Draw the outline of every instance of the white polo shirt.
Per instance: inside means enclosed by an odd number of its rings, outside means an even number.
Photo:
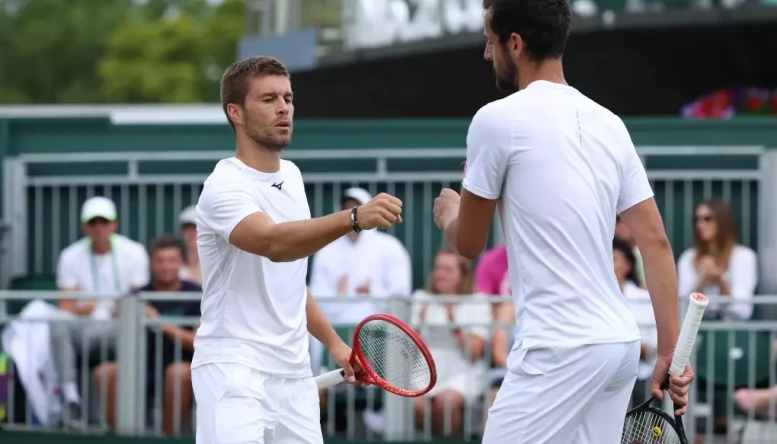
[[[194,341],[195,350],[192,367],[213,363],[239,363],[269,374],[289,378],[312,376],[309,359],[306,311],[306,288],[307,258],[290,262],[276,263],[266,258],[238,249],[227,241],[234,227],[246,217],[257,212],[264,212],[277,223],[309,219],[310,212],[300,171],[292,162],[281,160],[280,170],[270,175],[248,167],[234,157],[220,161],[206,181],[197,205],[197,243],[203,280],[202,319]]]
[[[612,243],[616,214],[653,196],[646,174],[625,126],[618,117],[571,87],[544,81],[535,81],[525,89],[483,107],[474,117],[467,136],[467,165],[463,185],[469,192],[486,199],[497,200],[507,248],[510,279],[516,313],[515,343],[524,348],[543,346],[569,346],[637,341],[640,337],[639,330],[613,273]]]
[[[109,319],[116,299],[146,285],[149,281],[149,256],[143,245],[119,234],[113,234],[111,242],[111,251],[105,254],[95,255],[92,250],[90,238],[82,238],[64,249],[59,255],[56,278],[57,287],[61,289],[73,289],[86,293],[96,293],[101,296],[99,304],[91,316],[96,319]]]

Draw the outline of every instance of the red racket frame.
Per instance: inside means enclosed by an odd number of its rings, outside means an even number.
[[[353,346],[350,361],[352,365],[358,359],[366,375],[357,375],[358,379],[376,386],[391,393],[405,397],[420,397],[427,393],[435,386],[437,379],[436,367],[430,352],[417,332],[400,319],[394,316],[386,314],[375,314],[367,317],[358,324],[354,332]],[[425,359],[430,371],[430,381],[428,385],[425,389],[418,391],[410,391],[402,389],[392,385],[383,379],[374,371],[365,357],[360,344],[359,337],[362,327],[367,323],[376,320],[384,321],[394,325],[404,332],[416,345]]]

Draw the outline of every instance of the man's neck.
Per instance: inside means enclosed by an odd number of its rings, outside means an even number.
[[[110,241],[102,242],[98,242],[92,241],[91,247],[94,254],[97,255],[103,255],[109,253],[111,249],[111,245]]]
[[[259,145],[245,135],[245,139],[238,137],[236,155],[235,157],[249,167],[261,172],[268,173],[277,173],[280,169],[280,151],[273,151]]]
[[[521,70],[518,84],[520,90],[525,89],[530,84],[535,81],[547,81],[552,83],[556,83],[564,85],[568,85],[564,77],[561,59],[549,59],[537,63],[533,63]]]
[[[181,281],[177,279],[177,281],[165,283],[157,281],[154,282],[154,287],[156,291],[161,292],[177,292],[181,290]]]

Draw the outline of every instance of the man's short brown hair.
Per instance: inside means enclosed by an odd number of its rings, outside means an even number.
[[[176,249],[180,252],[182,259],[184,256],[184,247],[182,242],[176,238],[172,236],[168,235],[163,235],[154,239],[151,244],[150,253],[152,257],[156,252],[160,250],[172,248]]]
[[[289,73],[285,66],[277,59],[269,56],[254,56],[233,63],[224,73],[221,79],[220,92],[222,107],[230,125],[234,132],[235,128],[227,113],[227,106],[231,103],[243,106],[249,90],[249,81],[253,78],[259,76],[268,76],[272,75],[290,77]]]

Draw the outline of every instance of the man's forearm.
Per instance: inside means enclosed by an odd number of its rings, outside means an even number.
[[[307,325],[308,331],[329,350],[336,342],[341,340],[339,336],[324,315],[313,298],[308,289],[306,301],[306,307]]]
[[[655,315],[658,338],[658,347],[659,354],[675,348],[679,333],[677,279],[674,259],[669,241],[657,241],[647,245],[639,247],[643,258],[644,268],[648,289]]]
[[[326,246],[352,230],[350,215],[350,211],[343,211],[323,217],[299,221],[279,223],[272,226],[267,234],[267,238],[269,253],[266,257],[277,262],[291,261],[311,256]]]

